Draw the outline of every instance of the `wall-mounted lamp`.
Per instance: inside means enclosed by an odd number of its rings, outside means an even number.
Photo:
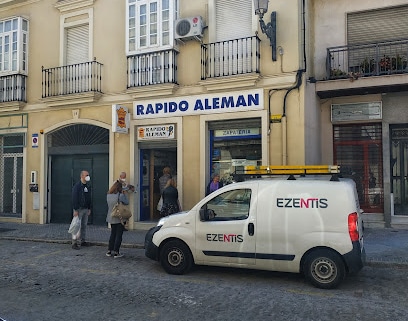
[[[259,20],[262,32],[267,35],[270,41],[270,45],[272,48],[272,60],[276,62],[276,11],[272,12],[271,15],[271,21],[267,24],[263,21],[263,17],[266,12],[268,11],[268,4],[269,0],[254,0],[254,2],[255,14],[259,16]]]

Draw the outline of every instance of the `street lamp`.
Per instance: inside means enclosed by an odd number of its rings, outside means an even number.
[[[254,0],[254,2],[255,14],[259,16],[259,20],[262,32],[268,37],[270,41],[270,45],[272,48],[272,60],[276,62],[276,11],[275,11],[271,13],[271,21],[267,24],[263,21],[263,17],[264,15],[268,10],[268,4],[269,0]]]

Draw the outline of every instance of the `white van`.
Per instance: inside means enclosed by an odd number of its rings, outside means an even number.
[[[167,272],[173,274],[182,274],[188,272],[193,264],[202,265],[224,266],[286,272],[303,273],[314,286],[327,289],[337,287],[347,274],[357,272],[363,267],[365,260],[365,252],[363,242],[363,228],[358,198],[354,182],[349,179],[339,179],[331,180],[328,176],[317,179],[303,177],[288,180],[280,178],[250,180],[225,186],[204,198],[189,211],[172,215],[161,219],[158,224],[147,232],[145,239],[145,255],[151,259],[158,260]]]

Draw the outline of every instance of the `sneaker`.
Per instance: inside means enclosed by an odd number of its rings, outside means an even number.
[[[82,241],[84,242],[81,242],[81,246],[87,247],[91,245],[90,244],[89,242]]]
[[[111,257],[112,255],[111,251],[108,251],[106,254],[107,257]]]
[[[123,254],[118,252],[119,253],[116,253],[114,254],[114,258],[119,258],[125,256]]]
[[[77,245],[79,244],[74,243],[76,244],[72,244],[72,249],[78,250],[81,248]]]

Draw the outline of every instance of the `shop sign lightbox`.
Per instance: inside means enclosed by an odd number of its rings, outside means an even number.
[[[175,137],[175,125],[173,124],[164,124],[166,125],[144,126],[138,126],[137,129],[137,136],[138,140],[159,140],[174,139]]]

